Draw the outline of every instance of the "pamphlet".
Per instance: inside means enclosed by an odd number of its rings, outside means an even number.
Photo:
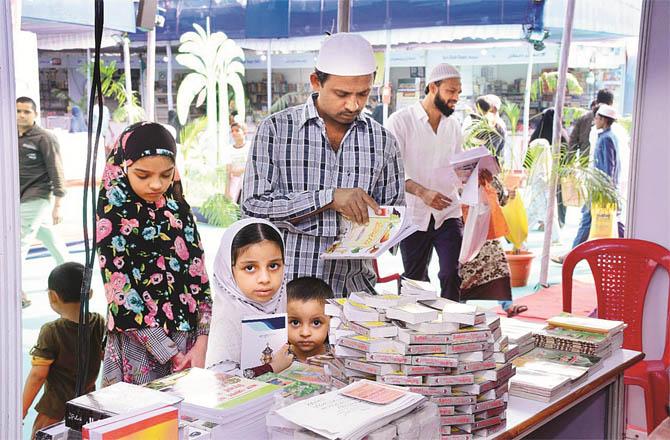
[[[287,316],[284,312],[280,314],[253,316],[249,316],[242,319],[242,323],[241,360],[240,367],[242,371],[249,368],[253,368],[261,365],[268,364],[273,360],[274,354],[278,352],[288,341],[287,321]]]

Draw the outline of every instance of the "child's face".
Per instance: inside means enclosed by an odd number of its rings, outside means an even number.
[[[292,300],[287,303],[288,325],[288,336],[289,342],[293,347],[293,351],[299,360],[303,360],[308,357],[325,353],[325,348],[324,343],[328,335],[330,318],[324,314],[324,304],[317,300],[302,301],[298,300]]]
[[[175,167],[173,162],[170,158],[156,155],[144,157],[137,160],[128,168],[128,179],[133,190],[136,194],[147,202],[154,203],[160,199],[162,195],[166,192],[173,181]]]
[[[281,286],[284,274],[284,267],[281,249],[276,243],[267,240],[247,246],[240,251],[232,269],[234,278],[241,291],[251,300],[263,303],[269,301]]]

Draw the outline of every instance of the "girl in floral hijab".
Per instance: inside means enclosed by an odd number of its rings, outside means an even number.
[[[143,384],[189,366],[203,367],[211,313],[210,291],[201,242],[189,206],[183,198],[175,165],[176,141],[164,127],[156,123],[142,122],[129,127],[121,134],[108,158],[98,199],[97,214],[97,249],[108,307],[107,322],[108,332],[103,371],[103,386],[120,381]]]

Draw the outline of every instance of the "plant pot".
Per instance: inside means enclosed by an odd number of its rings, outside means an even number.
[[[518,253],[511,251],[506,252],[506,256],[509,264],[511,275],[511,287],[522,287],[527,285],[533,260],[535,256],[532,252],[522,250]]]

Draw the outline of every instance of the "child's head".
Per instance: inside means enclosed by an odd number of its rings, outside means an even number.
[[[49,298],[52,309],[58,313],[60,313],[64,305],[69,304],[79,304],[81,288],[84,276],[84,265],[74,262],[67,262],[58,266],[52,270],[48,278],[48,288]]]
[[[233,276],[237,285],[244,295],[254,301],[263,303],[271,300],[274,295],[281,287],[284,275],[284,249],[282,237],[278,231],[270,225],[265,223],[252,223],[242,228],[233,239],[231,247],[231,262]]]
[[[330,319],[325,313],[325,306],[327,298],[333,298],[333,292],[329,285],[320,279],[312,277],[302,277],[293,280],[287,284],[287,298],[288,332],[289,342],[293,347],[294,353],[299,360],[303,360],[308,357],[323,353],[325,349],[324,344],[328,336]]]
[[[170,132],[162,124],[145,122],[136,124],[128,128],[121,137],[123,144],[123,153],[124,159],[130,162],[127,171],[128,180],[132,189],[139,197],[148,202],[155,203],[165,194],[174,182],[175,172],[176,142]]]

